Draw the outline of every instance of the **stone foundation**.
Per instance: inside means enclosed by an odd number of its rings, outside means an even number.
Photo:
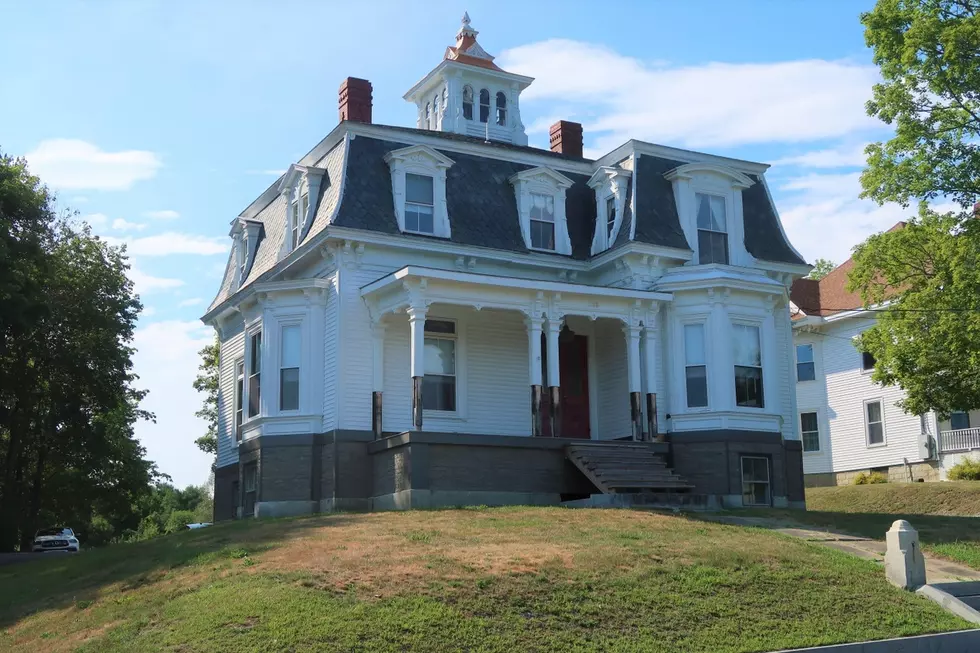
[[[926,482],[943,481],[941,469],[936,462],[926,461],[907,465],[893,465],[886,468],[868,468],[838,472],[806,474],[803,479],[807,488],[853,485],[859,474],[869,474],[875,471],[879,471],[887,475],[889,483],[896,483],[919,482],[919,478]]]

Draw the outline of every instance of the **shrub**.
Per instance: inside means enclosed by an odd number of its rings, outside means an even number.
[[[884,473],[878,472],[862,472],[856,476],[854,482],[855,485],[877,484],[888,483],[888,477]]]
[[[980,480],[980,459],[965,458],[961,461],[951,467],[947,473],[948,480]]]

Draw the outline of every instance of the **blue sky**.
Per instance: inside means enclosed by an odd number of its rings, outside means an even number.
[[[573,2],[408,2],[221,1],[4,3],[0,8],[0,57],[9,64],[0,83],[0,150],[27,157],[34,171],[58,191],[60,206],[77,210],[103,235],[129,243],[134,280],[147,308],[138,330],[136,367],[150,393],[146,405],[159,419],[137,429],[152,459],[180,485],[205,482],[211,460],[192,445],[204,427],[193,415],[200,401],[190,386],[197,367],[196,352],[211,336],[197,319],[214,294],[230,247],[229,221],[337,124],[337,87],[347,75],[370,79],[374,86],[374,121],[385,124],[414,125],[414,110],[400,96],[440,61],[467,9],[482,43],[504,68],[537,78],[522,97],[522,114],[532,145],[547,146],[547,125],[560,117],[584,123],[587,151],[604,152],[631,137],[775,164],[767,176],[789,236],[807,258],[826,257],[841,263],[852,246],[871,233],[890,227],[906,213],[900,206],[879,207],[857,198],[862,145],[888,136],[888,129],[864,116],[864,104],[877,77],[857,16],[870,2],[621,2],[602,6]]]

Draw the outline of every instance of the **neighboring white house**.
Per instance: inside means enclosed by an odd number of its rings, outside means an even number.
[[[846,291],[847,277],[854,264],[848,260],[819,281],[799,278],[791,288],[791,305],[795,351],[798,418],[803,443],[805,480],[808,486],[850,484],[859,472],[882,471],[893,482],[944,479],[946,469],[971,451],[980,449],[980,419],[980,412],[954,414],[950,420],[938,421],[934,412],[912,416],[897,405],[905,393],[897,386],[885,387],[871,381],[874,358],[857,350],[855,339],[875,324],[876,311],[863,309],[860,294]]]
[[[690,489],[728,505],[803,505],[803,488],[793,380],[789,285],[810,269],[786,238],[767,187],[764,164],[631,141],[595,160],[583,157],[582,125],[561,121],[551,128],[551,150],[527,147],[519,96],[533,79],[502,71],[476,40],[476,32],[465,17],[454,47],[405,97],[417,108],[417,129],[372,124],[372,87],[366,80],[348,79],[340,89],[340,124],[231,222],[233,249],[217,296],[203,319],[220,334],[220,371],[216,517],[471,503],[551,503],[596,491],[572,450],[581,440],[630,441],[610,458],[641,456],[651,464],[638,488]]]

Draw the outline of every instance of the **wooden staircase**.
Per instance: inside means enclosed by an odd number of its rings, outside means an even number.
[[[688,492],[694,487],[667,467],[661,455],[657,453],[650,443],[621,441],[597,442],[593,441],[567,445],[566,456],[603,494],[650,492]]]

